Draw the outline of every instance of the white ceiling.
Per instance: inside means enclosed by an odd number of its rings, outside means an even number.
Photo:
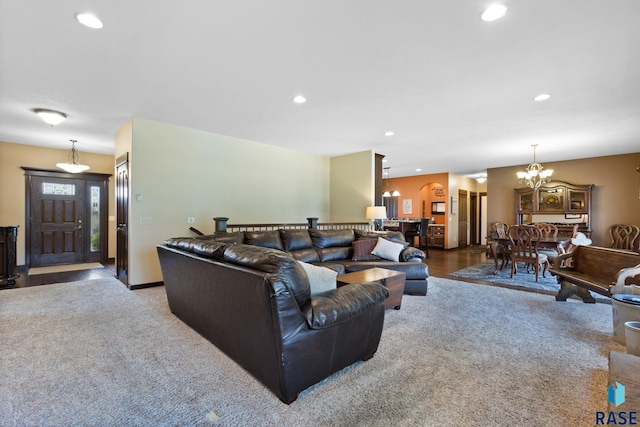
[[[538,162],[640,152],[640,0],[504,0],[509,9],[505,18],[488,24],[479,18],[488,0],[359,0],[337,1],[301,0],[185,0],[181,1],[91,0],[0,0],[0,141],[64,148],[75,138],[80,152],[114,153],[114,133],[133,116],[329,156],[372,149],[387,156],[391,177],[443,172],[474,174],[488,168],[531,163],[536,142]],[[47,127],[32,111],[35,107],[64,111],[70,117],[58,127]],[[76,23],[76,13],[93,11],[105,24],[102,30],[93,30]],[[532,98],[543,91],[553,94],[547,102],[534,102]],[[301,93],[308,98],[307,104],[293,104],[292,97]],[[396,132],[391,138],[383,135],[387,129]]]

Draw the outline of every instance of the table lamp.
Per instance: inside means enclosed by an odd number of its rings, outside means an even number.
[[[370,206],[366,208],[366,215],[365,215],[367,219],[372,220],[372,227],[374,231],[376,229],[375,224],[378,219],[380,220],[381,230],[384,230],[384,224],[383,219],[387,219],[385,206]]]

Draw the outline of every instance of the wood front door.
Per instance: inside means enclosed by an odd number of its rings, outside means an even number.
[[[74,174],[24,167],[26,179],[26,266],[31,267],[99,261],[106,261],[108,249],[107,227],[108,211],[108,174]]]
[[[85,196],[84,181],[39,177],[33,177],[31,196],[31,231],[30,235],[31,259],[31,267],[60,264],[81,263],[83,259],[83,231]]]

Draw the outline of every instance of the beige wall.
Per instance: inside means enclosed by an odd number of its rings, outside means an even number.
[[[372,150],[352,154],[334,157],[330,159],[331,171],[330,186],[331,202],[331,222],[350,222],[367,221],[365,217],[366,207],[374,205],[375,173],[375,154]]]
[[[67,161],[70,150],[53,149],[5,142],[0,142],[0,225],[19,225],[17,248],[17,264],[22,267],[25,262],[25,179],[21,166],[56,170],[55,163]],[[92,153],[78,152],[80,161],[91,166],[90,172],[110,174],[114,174],[114,156]],[[109,243],[108,256],[111,258],[115,257],[115,222],[111,220],[115,214],[114,205],[114,180],[112,176],[109,183]]]
[[[592,238],[595,245],[606,246],[609,241],[607,231],[610,225],[618,223],[636,224],[640,225],[640,175],[636,170],[640,165],[640,153],[574,160],[559,162],[542,163],[545,169],[554,169],[553,179],[574,184],[595,184],[592,195],[592,215],[591,226],[593,231]],[[512,224],[516,222],[514,189],[524,187],[517,181],[516,172],[524,169],[526,165],[489,169],[487,182],[488,204],[487,214],[489,222],[503,221]]]
[[[228,216],[231,223],[305,222],[306,217],[314,216],[323,221],[330,221],[330,192],[329,188],[330,160],[325,157],[133,117],[116,135],[116,158],[129,150],[130,168],[129,266],[129,281],[132,286],[162,281],[155,245],[170,237],[192,235],[188,227],[194,227],[207,234],[214,231],[213,216]],[[151,218],[151,224],[140,224],[140,218]],[[187,217],[195,217],[195,223],[187,224]]]

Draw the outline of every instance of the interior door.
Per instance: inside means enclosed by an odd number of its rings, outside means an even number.
[[[123,283],[128,285],[128,216],[129,194],[128,169],[128,154],[125,154],[116,160],[116,219],[117,223],[116,234],[116,277]]]
[[[84,241],[83,237],[84,227],[85,181],[80,179],[75,180],[71,179],[51,177],[33,176],[31,181],[30,202],[30,266],[34,267],[46,265],[77,263],[83,262],[84,254]]]
[[[467,191],[463,190],[459,190],[458,201],[458,229],[459,227],[458,234],[459,238],[458,245],[461,249],[468,245],[467,234],[468,236],[468,195]]]
[[[470,213],[469,220],[470,240],[471,245],[476,245],[480,243],[478,236],[478,197],[476,192],[470,192],[470,204],[469,213]]]

